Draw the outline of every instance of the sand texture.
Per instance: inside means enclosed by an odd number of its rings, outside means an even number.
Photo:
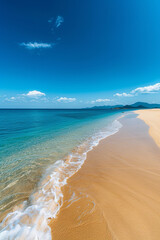
[[[88,153],[86,161],[80,170],[68,180],[68,184],[63,187],[64,200],[63,205],[56,219],[51,221],[50,225],[52,230],[52,236],[54,240],[146,240],[160,240],[160,150],[148,133],[149,128],[143,121],[136,117],[136,114],[130,114],[119,121],[124,125],[118,133],[101,141],[100,144]],[[152,129],[159,128],[157,117],[160,116],[160,111],[154,113],[156,117],[147,117],[147,110],[149,115],[153,112],[145,109],[146,113],[139,112],[141,118],[146,119],[146,123],[151,124]],[[156,138],[159,138],[157,133]]]
[[[135,112],[139,114],[139,116],[138,117],[144,121],[145,121],[145,122],[149,127],[149,132],[150,134],[153,138],[159,147],[160,147],[160,109],[151,109],[149,110],[140,110]]]

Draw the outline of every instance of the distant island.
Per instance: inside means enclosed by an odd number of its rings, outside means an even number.
[[[107,105],[101,106],[95,106],[91,108],[86,108],[89,109],[104,109],[111,110],[116,109],[114,110],[118,109],[116,110],[125,109],[149,109],[156,108],[160,108],[160,104],[153,104],[142,102],[136,102],[136,103],[129,105],[121,105],[105,106]]]

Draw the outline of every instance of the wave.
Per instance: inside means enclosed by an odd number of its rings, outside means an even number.
[[[29,198],[29,200],[24,202],[18,206],[10,213],[4,218],[0,225],[0,240],[10,240],[14,239],[19,240],[25,239],[36,240],[51,240],[51,231],[49,225],[51,219],[55,218],[59,211],[63,203],[63,198],[62,187],[67,183],[67,179],[69,178],[79,170],[83,164],[86,158],[88,152],[98,145],[101,140],[118,132],[122,125],[117,119],[112,124],[88,139],[83,143],[75,149],[63,160],[59,160],[54,164],[48,168],[40,182],[37,191],[33,192]]]

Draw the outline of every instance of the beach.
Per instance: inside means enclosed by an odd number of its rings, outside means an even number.
[[[61,190],[63,186],[67,183],[67,180],[79,170],[83,164],[86,158],[87,152],[92,150],[94,146],[98,145],[100,140],[116,133],[122,125],[116,120],[122,115],[122,111],[81,109],[77,110],[56,110],[52,109],[28,110],[13,110],[0,110],[0,140],[1,144],[0,155],[1,182],[0,187],[0,239],[17,239],[15,240],[28,239],[32,240],[39,239],[51,240],[51,232],[48,223],[50,219],[56,217],[63,202],[63,194]]]
[[[0,1],[1,34],[0,41],[1,54],[0,59],[1,66],[0,75],[1,82],[0,93],[0,240],[160,240],[160,65],[160,1],[143,1],[113,0],[107,1],[43,0],[35,1],[4,1]]]
[[[159,147],[160,131],[160,126],[159,122],[160,110],[141,110],[134,113],[130,113],[119,120],[123,126],[117,133],[102,140],[99,145],[87,154],[87,158],[80,170],[67,180],[67,184],[62,188],[63,198],[63,204],[56,218],[51,220],[50,225],[52,233],[52,239],[57,240],[78,240],[82,239],[89,240],[114,240],[160,240],[160,151]]]
[[[160,110],[158,109],[154,109],[150,110],[146,110],[148,111],[140,110],[136,112],[140,115],[138,117],[144,121],[145,121],[146,124],[149,125],[149,133],[152,137],[158,146],[160,147],[160,120],[159,122],[160,118]]]

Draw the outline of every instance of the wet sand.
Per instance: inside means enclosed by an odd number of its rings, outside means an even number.
[[[101,141],[100,144],[88,153],[86,161],[80,170],[68,180],[68,184],[63,187],[64,201],[63,205],[56,219],[51,221],[50,225],[52,230],[52,236],[54,240],[111,240],[160,240],[160,150],[151,137],[148,132],[149,128],[143,121],[136,117],[136,114],[130,114],[120,120],[123,126],[118,133]]]

